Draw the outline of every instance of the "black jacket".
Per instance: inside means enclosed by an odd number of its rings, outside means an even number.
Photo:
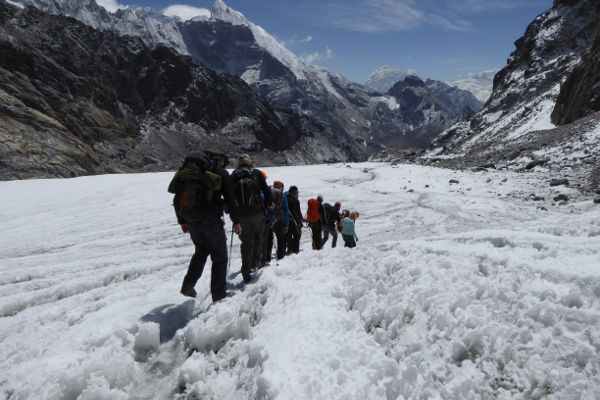
[[[206,216],[214,216],[220,218],[223,216],[223,203],[227,208],[231,221],[235,224],[239,223],[240,219],[235,206],[231,180],[228,171],[221,167],[215,167],[210,169],[211,171],[221,176],[221,190],[213,194],[213,199],[210,206],[206,211]],[[188,222],[181,216],[179,210],[180,198],[179,193],[179,189],[175,195],[173,203],[178,222],[180,224],[184,224]]]
[[[329,203],[325,203],[324,205],[325,213],[325,225],[329,227],[335,227],[335,223],[341,220],[341,216],[338,209],[334,206],[330,205]]]
[[[259,170],[245,165],[242,165],[233,171],[231,177],[231,181],[234,185],[236,181],[243,178],[249,172],[255,175],[258,179],[260,191],[262,191],[264,198],[263,204],[267,207],[273,203],[273,199],[271,191],[269,187],[266,182],[266,180],[262,174]],[[264,213],[264,209],[260,210],[257,210],[253,208],[235,207],[237,212],[241,217],[245,217],[253,215],[259,212]]]
[[[299,201],[298,198],[293,196],[289,195],[289,192],[285,192],[288,200],[288,206],[290,214],[290,219],[294,221],[294,224],[298,225],[298,223],[302,222],[302,218],[303,219]]]

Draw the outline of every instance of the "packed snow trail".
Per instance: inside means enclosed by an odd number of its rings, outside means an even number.
[[[303,231],[301,254],[289,256],[260,271],[256,280],[246,286],[240,278],[239,240],[235,237],[228,285],[237,295],[212,305],[209,290],[210,273],[205,273],[196,286],[198,299],[183,298],[178,291],[194,246],[176,224],[167,187],[172,173],[97,176],[72,179],[0,182],[0,360],[0,392],[6,399],[366,399],[430,398],[435,399],[598,399],[600,388],[600,207],[567,187],[550,187],[548,175],[542,172],[520,174],[504,171],[471,173],[407,165],[371,164],[264,168],[270,179],[298,186],[303,212],[308,199],[322,193],[326,202],[342,201],[342,207],[361,212],[357,222],[358,248],[330,248],[331,238],[322,251],[312,251],[308,229]],[[551,199],[561,192],[572,197],[568,205],[557,205]],[[541,202],[530,201],[531,193],[547,199]],[[228,240],[232,225],[226,224]]]

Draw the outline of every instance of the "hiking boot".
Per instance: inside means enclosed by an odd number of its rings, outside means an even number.
[[[188,285],[183,285],[185,286],[182,286],[180,293],[185,296],[195,298],[197,294],[195,290],[192,286]]]
[[[252,276],[249,271],[243,270],[242,269],[242,273],[243,281],[247,283],[252,281]]]
[[[226,292],[225,295],[219,298],[215,299],[213,297],[213,302],[222,301],[220,300],[225,300],[225,299],[233,297],[235,294],[235,292]]]

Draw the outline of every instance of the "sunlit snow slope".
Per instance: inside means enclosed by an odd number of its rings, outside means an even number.
[[[211,305],[208,274],[203,275],[196,288],[200,296],[194,300],[180,296],[179,287],[193,250],[190,239],[176,225],[167,188],[171,173],[85,177],[77,179],[0,182],[0,397],[14,399],[310,399],[600,399],[600,207],[566,187],[549,187],[549,180],[539,172],[520,174],[499,171],[472,173],[406,165],[354,164],[264,169],[270,178],[299,186],[303,212],[308,199],[321,193],[327,202],[342,201],[343,207],[361,212],[357,223],[358,247],[350,250],[341,246],[312,251],[309,232],[304,230],[301,254],[289,256],[261,271],[254,282],[244,286],[240,274],[239,240],[234,238],[229,284],[236,296]],[[572,197],[568,204],[558,205],[551,199],[561,192]],[[546,198],[542,201],[530,201],[530,194]]]

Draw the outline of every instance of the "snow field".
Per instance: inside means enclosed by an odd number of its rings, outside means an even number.
[[[570,188],[549,188],[549,180],[541,173],[518,174],[504,171],[473,173],[413,166],[369,163],[365,164],[264,168],[270,179],[299,187],[303,212],[308,199],[322,193],[326,202],[342,201],[342,207],[361,212],[357,222],[358,248],[345,250],[340,236],[337,248],[331,249],[331,237],[322,251],[312,251],[309,230],[303,230],[302,251],[261,270],[254,282],[244,286],[240,274],[239,240],[235,237],[228,283],[237,295],[212,305],[209,291],[210,267],[197,284],[198,299],[183,298],[178,291],[193,248],[188,236],[179,232],[166,188],[172,174],[111,175],[63,180],[0,182],[0,222],[5,233],[0,242],[0,384],[4,398],[19,399],[426,399],[597,399],[600,395],[600,305],[600,209]],[[568,193],[573,201],[561,207],[550,200],[556,192]],[[546,198],[542,203],[528,200],[531,192]],[[232,225],[227,221],[226,230],[229,240]]]

